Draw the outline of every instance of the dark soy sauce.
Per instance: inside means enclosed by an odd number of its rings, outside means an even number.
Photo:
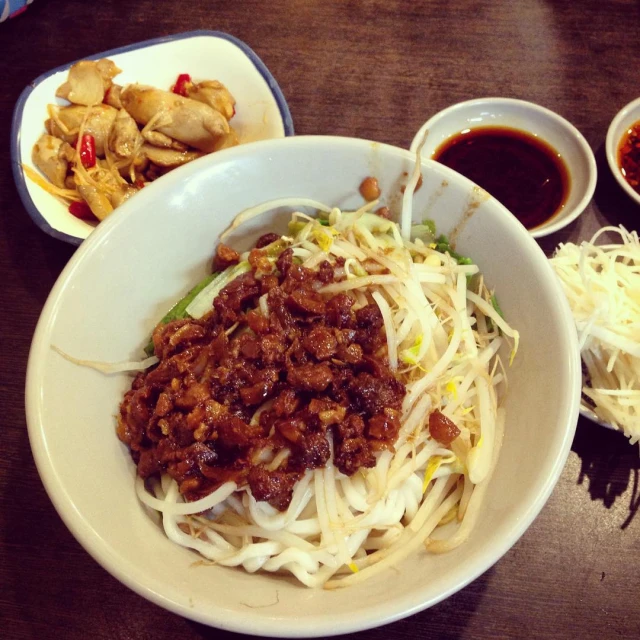
[[[567,168],[557,151],[545,142],[530,134],[522,131],[503,127],[481,127],[466,130],[445,141],[434,153],[433,158],[469,178],[503,204],[528,229],[533,229],[547,221],[563,208],[569,189],[569,176]]]

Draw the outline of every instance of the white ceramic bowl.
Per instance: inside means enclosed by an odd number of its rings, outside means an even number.
[[[180,73],[189,73],[195,80],[216,79],[224,83],[236,99],[236,114],[232,121],[242,143],[293,135],[293,125],[287,103],[276,81],[259,57],[243,42],[228,34],[212,31],[194,31],[151,40],[88,56],[84,59],[111,58],[122,70],[115,80],[120,84],[137,82],[163,88],[171,87]],[[11,139],[12,159],[14,178],[24,206],[38,227],[53,237],[78,245],[94,230],[95,224],[71,216],[64,203],[25,177],[22,164],[33,166],[31,156],[33,145],[44,131],[48,104],[69,104],[55,97],[56,90],[66,79],[72,62],[44,74],[29,84],[22,93],[14,110]]]
[[[106,376],[70,363],[51,349],[52,344],[77,357],[111,362],[139,356],[154,324],[166,309],[206,272],[219,234],[241,209],[278,197],[308,197],[346,208],[363,204],[357,188],[364,177],[375,174],[392,204],[415,160],[409,151],[362,140],[328,137],[294,137],[242,146],[198,160],[167,175],[117,210],[75,253],[52,290],[37,327],[29,359],[26,390],[27,421],[32,449],[42,481],[64,522],[89,553],[114,576],[147,599],[186,617],[227,630],[276,637],[324,637],[382,625],[434,605],[482,574],[518,540],[544,505],[564,466],[577,421],[580,392],[580,360],[572,317],[550,265],[533,239],[506,209],[463,177],[438,163],[424,160],[424,184],[415,197],[415,218],[433,217],[440,232],[447,233],[473,210],[459,236],[457,250],[476,259],[491,287],[496,288],[504,314],[521,333],[520,351],[509,373],[506,434],[499,464],[490,484],[480,520],[469,541],[451,553],[433,556],[420,551],[393,569],[345,591],[309,590],[285,578],[214,566],[191,566],[197,556],[171,543],[138,503],[133,486],[135,468],[125,447],[116,439],[114,414],[131,380],[127,375]],[[257,219],[232,243],[244,250],[265,229],[286,229],[287,213]]]
[[[618,164],[617,155],[618,146],[623,136],[630,126],[640,121],[640,97],[628,104],[616,114],[610,125],[607,133],[605,146],[607,161],[612,172],[616,180],[626,193],[638,204],[640,204],[640,194],[631,187],[622,174]]]
[[[570,183],[569,194],[563,207],[553,217],[530,232],[533,237],[542,237],[557,231],[575,220],[587,206],[593,195],[597,179],[597,169],[593,152],[583,136],[573,125],[553,111],[527,101],[505,98],[480,98],[456,104],[437,113],[423,125],[412,141],[411,148],[414,153],[428,130],[427,139],[422,151],[423,157],[431,158],[444,141],[466,129],[491,126],[501,126],[525,131],[546,142],[556,150],[564,161],[569,172]]]

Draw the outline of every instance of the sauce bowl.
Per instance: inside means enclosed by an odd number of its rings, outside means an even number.
[[[477,99],[456,104],[437,113],[422,126],[412,141],[410,149],[415,152],[427,133],[422,152],[424,158],[432,158],[443,143],[465,130],[483,127],[503,127],[518,130],[529,134],[552,147],[567,167],[569,178],[568,192],[564,203],[557,212],[544,222],[529,231],[534,238],[546,236],[559,230],[571,223],[583,212],[593,196],[597,178],[597,169],[594,155],[584,136],[568,121],[552,111],[530,102],[515,99],[490,97]]]
[[[640,194],[631,187],[624,177],[618,163],[618,146],[622,138],[631,125],[640,121],[640,97],[628,104],[619,111],[612,121],[610,125],[607,133],[605,145],[607,161],[609,165],[610,169],[618,183],[627,194],[638,204],[640,204]]]

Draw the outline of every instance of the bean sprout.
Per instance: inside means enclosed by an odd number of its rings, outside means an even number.
[[[289,239],[295,255],[312,269],[328,259],[345,279],[322,287],[320,294],[348,293],[358,305],[377,303],[383,317],[389,366],[407,387],[402,413],[402,427],[393,451],[378,452],[376,468],[362,469],[348,478],[329,461],[324,469],[307,470],[295,488],[289,508],[283,513],[252,497],[249,487],[226,483],[209,496],[193,503],[183,503],[173,479],[145,486],[140,479],[136,485],[140,499],[148,507],[161,512],[166,535],[176,543],[193,549],[210,561],[226,566],[241,566],[247,571],[289,572],[306,586],[333,589],[359,582],[394,565],[421,547],[431,552],[446,552],[465,541],[474,525],[499,452],[504,426],[504,412],[499,407],[507,379],[500,361],[500,348],[509,344],[514,354],[520,337],[497,310],[476,265],[460,265],[454,257],[408,235],[406,220],[402,228],[369,212],[369,205],[356,212],[348,212],[303,200],[298,206],[313,205],[325,214],[322,222],[299,212],[292,217],[301,230]],[[457,424],[461,433],[449,446],[432,439],[428,417],[436,408]],[[240,215],[230,229],[236,229],[242,222],[282,205],[295,206],[293,199],[257,206]],[[416,185],[420,172],[413,174],[407,192]],[[287,459],[285,455],[271,461],[271,468]],[[624,336],[618,335],[613,348],[620,348]],[[587,317],[583,325],[594,328]]]

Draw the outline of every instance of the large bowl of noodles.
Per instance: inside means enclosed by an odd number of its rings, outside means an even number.
[[[379,626],[432,606],[468,584],[500,559],[526,530],[549,497],[567,457],[578,416],[581,378],[580,359],[571,315],[552,270],[533,239],[502,205],[464,178],[444,166],[423,159],[421,186],[416,190],[415,154],[397,148],[362,140],[326,137],[302,137],[251,144],[193,162],[142,191],[99,227],[74,255],[50,294],[34,336],[27,373],[26,408],[31,445],[40,476],[61,518],[90,555],[118,579],[148,600],[188,618],[230,631],[277,637],[324,637]],[[82,362],[141,361],[152,330],[167,309],[207,273],[218,239],[240,212],[249,211],[225,241],[242,253],[264,232],[286,233],[292,211],[301,211],[297,226],[317,239],[364,205],[358,186],[370,175],[378,179],[382,202],[408,233],[410,223],[447,236],[451,246],[441,247],[442,239],[409,245],[422,281],[431,281],[445,259],[426,256],[434,249],[469,258],[474,267],[450,260],[456,290],[462,293],[462,319],[434,329],[454,362],[466,360],[462,346],[480,325],[493,333],[503,364],[481,374],[475,395],[460,396],[469,386],[462,375],[436,381],[426,366],[430,350],[421,346],[426,334],[396,327],[408,342],[393,349],[391,368],[415,371],[422,392],[437,386],[443,413],[462,402],[460,425],[468,447],[430,457],[411,478],[419,494],[441,487],[440,511],[424,515],[417,530],[431,518],[433,524],[419,539],[411,536],[409,509],[393,527],[404,531],[401,545],[382,554],[378,569],[369,572],[366,556],[382,545],[382,530],[365,552],[340,543],[341,523],[355,514],[363,481],[355,479],[349,491],[340,492],[349,478],[316,470],[312,482],[328,515],[318,526],[325,538],[311,539],[317,557],[348,555],[348,564],[330,571],[330,580],[295,579],[313,572],[313,562],[287,563],[305,571],[268,571],[274,565],[258,554],[225,564],[225,555],[214,550],[208,561],[174,538],[187,535],[175,490],[163,481],[139,500],[141,488],[129,450],[115,435],[120,403],[132,380],[130,372],[106,373],[82,366]],[[392,287],[374,296],[384,317],[420,315],[416,299],[397,279],[394,247],[383,250],[375,286]],[[390,479],[397,451],[409,461],[431,437],[418,438],[415,425],[425,423],[431,400],[421,400],[413,386],[412,435],[377,454],[378,466],[361,471]],[[466,416],[484,412],[482,394],[499,381],[501,404],[498,421],[483,436],[465,429]],[[301,258],[319,264],[309,252],[349,247],[334,229],[318,247],[298,239]],[[401,233],[384,226],[359,235],[364,258],[374,237],[403,244]],[[467,293],[477,312],[464,314],[465,286],[482,273],[486,301]],[[323,224],[307,220],[317,202],[328,204]],[[464,509],[474,512],[465,535],[455,535]],[[482,500],[465,495],[467,468]],[[252,500],[246,489],[235,502],[237,513]],[[439,299],[430,297],[423,308],[429,313],[439,307]],[[442,478],[444,468],[455,469],[459,480]],[[263,212],[255,206],[273,200],[280,205]],[[342,261],[341,267],[353,269],[349,277],[370,277]],[[169,526],[164,526],[158,512],[175,514]],[[276,543],[266,535],[251,540],[273,547]],[[336,283],[333,291],[352,286]],[[296,540],[302,550],[312,546]]]

